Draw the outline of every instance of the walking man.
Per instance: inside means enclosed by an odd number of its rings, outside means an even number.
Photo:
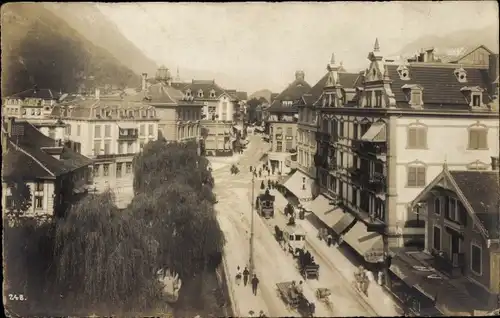
[[[236,280],[236,284],[239,286],[241,282],[242,275],[240,267],[238,265],[237,269]]]
[[[244,286],[246,286],[248,282],[249,274],[249,272],[246,266],[245,267],[245,268],[243,272],[243,278]]]
[[[254,295],[258,294],[257,293],[257,288],[259,281],[259,280],[256,276],[256,274],[254,274],[251,282],[252,286],[252,290]]]

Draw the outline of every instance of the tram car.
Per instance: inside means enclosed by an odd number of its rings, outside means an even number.
[[[264,193],[259,195],[256,200],[257,200],[256,205],[258,212],[261,216],[267,219],[275,217],[274,216],[274,206],[275,196],[271,195],[267,189]]]

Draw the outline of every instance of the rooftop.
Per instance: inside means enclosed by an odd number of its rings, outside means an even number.
[[[55,140],[46,136],[28,122],[23,121],[19,122],[13,121],[7,121],[2,128],[2,133],[7,135],[10,129],[10,136],[8,136],[8,150],[3,156],[3,177],[19,177],[28,179],[37,178],[51,178],[68,173],[75,170],[92,164],[92,160],[59,143]],[[60,154],[60,160],[51,155],[56,148]]]

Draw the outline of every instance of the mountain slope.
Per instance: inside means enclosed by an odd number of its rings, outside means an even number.
[[[267,89],[263,89],[258,91],[257,91],[252,94],[249,96],[249,100],[253,98],[259,99],[261,97],[265,98],[266,100],[270,102],[271,100],[272,91],[271,91]]]
[[[403,47],[399,53],[393,55],[401,55],[405,56],[412,55],[423,48],[435,47],[436,51],[442,54],[457,55],[464,51],[465,48],[476,47],[480,45],[484,45],[494,52],[498,52],[499,48],[498,35],[498,25],[492,25],[481,29],[473,30],[465,30],[459,31],[443,36],[428,35],[416,39]]]
[[[35,84],[42,88],[48,88],[58,91],[75,91],[82,84],[88,87],[107,84],[122,86],[137,86],[141,78],[107,51],[93,44],[62,20],[38,3],[9,3],[2,6],[2,97],[30,88]]]
[[[126,65],[137,74],[145,72],[153,75],[158,67],[156,63],[145,55],[145,54],[123,35],[116,25],[110,20],[92,3],[44,3],[44,7],[46,8],[65,21],[87,39],[95,45],[104,48],[120,61]]]

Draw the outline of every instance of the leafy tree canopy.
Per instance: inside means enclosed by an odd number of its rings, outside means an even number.
[[[98,303],[103,303],[120,308],[148,308],[148,302],[159,297],[159,289],[155,289],[154,280],[154,266],[156,258],[156,243],[148,233],[145,226],[126,212],[122,212],[114,205],[112,194],[108,192],[99,195],[91,195],[81,201],[73,207],[67,217],[58,221],[56,232],[55,252],[59,261],[57,273],[58,281],[65,290],[65,294],[79,305],[92,306]]]
[[[8,178],[4,181],[6,181],[7,186],[10,191],[12,207],[11,205],[10,211],[7,211],[7,214],[15,217],[20,217],[24,215],[28,211],[32,205],[32,195],[30,187],[22,178]]]

